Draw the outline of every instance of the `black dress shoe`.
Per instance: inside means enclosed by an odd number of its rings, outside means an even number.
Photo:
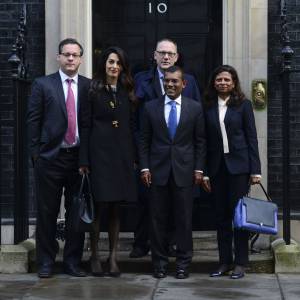
[[[166,270],[164,269],[155,269],[153,275],[154,278],[161,279],[166,277],[167,275]]]
[[[182,269],[178,269],[176,272],[175,278],[180,279],[185,279],[189,277],[189,274],[186,270]]]
[[[131,258],[140,258],[145,256],[148,255],[149,249],[149,248],[134,247],[130,253],[129,256]]]
[[[70,264],[66,265],[64,265],[64,272],[69,275],[71,276],[78,277],[85,277],[86,275],[86,273],[78,266]]]
[[[239,279],[243,277],[244,277],[245,273],[244,267],[240,265],[236,265],[230,277],[232,279]]]
[[[50,265],[41,265],[38,271],[38,277],[41,278],[48,278],[52,277],[52,266]]]
[[[220,265],[218,269],[215,271],[211,273],[210,272],[210,277],[218,277],[223,276],[228,274],[228,272],[232,270],[231,266],[226,264],[221,264],[223,265]]]

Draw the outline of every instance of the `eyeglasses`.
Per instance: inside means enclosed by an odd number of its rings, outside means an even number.
[[[60,55],[62,55],[66,58],[70,58],[72,56],[76,59],[82,56],[80,55],[82,54],[72,53],[60,53]]]
[[[174,58],[175,57],[177,53],[171,52],[161,51],[157,51],[156,49],[156,53],[157,53],[162,57],[166,56],[166,55],[171,58]]]

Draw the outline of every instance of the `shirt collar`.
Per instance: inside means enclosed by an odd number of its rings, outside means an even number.
[[[175,101],[177,104],[181,105],[182,101],[182,98],[180,94],[175,100],[170,99],[166,94],[165,96],[165,104],[167,104],[171,101]]]
[[[75,74],[75,76],[71,77],[67,75],[60,69],[59,68],[59,73],[62,81],[63,83],[67,80],[65,79],[72,79],[77,85],[78,83],[78,73]]]
[[[221,106],[226,106],[228,101],[230,97],[229,95],[224,101],[222,98],[218,97],[218,105]]]

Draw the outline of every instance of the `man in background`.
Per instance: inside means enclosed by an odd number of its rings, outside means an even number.
[[[139,105],[137,130],[140,131],[140,127],[143,121],[143,112],[145,103],[149,101],[163,96],[165,93],[163,82],[165,70],[174,65],[177,61],[179,57],[177,49],[177,45],[172,39],[163,39],[158,41],[154,53],[154,59],[157,65],[149,70],[138,73],[135,77],[136,95],[139,100]],[[139,191],[139,197],[137,205],[138,215],[138,219],[135,232],[135,238],[132,250],[129,255],[132,258],[138,258],[147,255],[149,251],[149,202],[147,190],[145,187],[140,186]],[[200,94],[198,86],[194,77],[188,74],[184,74],[186,85],[182,92],[183,96],[188,97],[200,102]],[[169,221],[170,225],[169,256],[175,256],[175,241],[172,233],[173,229],[173,221],[171,217]]]

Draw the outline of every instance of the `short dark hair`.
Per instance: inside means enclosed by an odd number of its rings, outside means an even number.
[[[180,72],[182,76],[182,79],[184,79],[184,73],[182,68],[176,65],[172,65],[174,66],[171,66],[164,71],[164,73],[171,73]]]
[[[67,38],[63,40],[59,43],[58,49],[58,53],[61,54],[62,52],[63,47],[68,44],[75,44],[79,46],[80,50],[80,56],[82,56],[84,52],[84,50],[82,46],[76,39],[72,38]]]

